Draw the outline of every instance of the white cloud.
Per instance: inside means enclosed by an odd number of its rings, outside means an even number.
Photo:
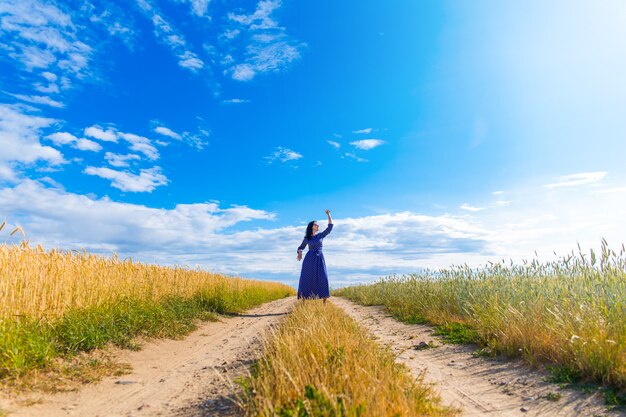
[[[67,132],[56,132],[54,133],[46,136],[45,138],[51,140],[54,144],[59,145],[65,145],[76,142],[78,139],[77,137]]]
[[[133,160],[137,161],[141,160],[141,156],[134,154],[129,154],[125,155],[117,154],[110,152],[106,152],[105,156],[105,160],[111,165],[115,167],[129,167],[129,161],[133,161]]]
[[[351,133],[358,134],[368,134],[372,132],[374,130],[371,128],[366,128],[364,129],[356,130]]]
[[[238,64],[232,68],[232,78],[239,81],[249,81],[253,79],[256,74],[256,72],[253,66],[249,64]]]
[[[52,166],[57,166],[66,162],[59,151],[49,146],[43,146],[40,142],[41,130],[50,126],[56,122],[54,119],[46,118],[30,114],[20,107],[0,104],[0,179],[15,180],[22,165],[30,166],[40,161]]]
[[[474,212],[480,211],[485,209],[486,208],[472,206],[466,203],[463,203],[459,208],[463,210]]]
[[[338,149],[341,147],[341,144],[335,141],[329,140],[327,140],[328,143],[335,148]]]
[[[115,130],[110,128],[104,131],[100,126],[95,125],[84,129],[84,135],[90,137],[109,142],[117,142],[118,138]]]
[[[150,169],[141,169],[139,175],[134,174],[127,171],[118,171],[104,167],[90,167],[85,168],[84,173],[111,180],[111,186],[119,189],[123,191],[134,192],[152,192],[155,188],[165,185],[170,181],[161,172],[161,167],[154,167]]]
[[[130,149],[143,154],[151,160],[155,160],[159,158],[159,153],[157,149],[152,145],[150,139],[145,137],[130,133],[118,133],[119,136],[131,144]]]
[[[222,36],[227,39],[231,40],[237,37],[241,32],[241,31],[237,29],[232,29],[234,30],[226,30],[223,34]]]
[[[362,139],[364,140],[359,140],[350,142],[350,144],[359,149],[365,150],[369,150],[377,147],[385,143],[383,141],[379,139]]]
[[[279,161],[284,163],[290,161],[299,159],[303,157],[300,153],[283,147],[277,147],[271,155],[264,158],[270,163],[275,161]]]
[[[344,156],[349,158],[354,159],[359,162],[368,162],[370,161],[366,159],[358,156],[355,154],[350,152],[346,152],[344,155]]]
[[[182,138],[183,137],[179,134],[168,128],[164,126],[157,126],[154,130],[155,132],[160,134],[174,139],[181,140]]]
[[[572,187],[591,184],[597,183],[604,179],[607,174],[606,172],[587,172],[583,173],[580,173],[558,177],[553,180],[557,182],[555,182],[544,185],[544,187],[550,189],[562,187]]]
[[[132,15],[126,10],[112,2],[96,4],[93,2],[88,3],[84,2],[80,8],[83,16],[87,17],[91,23],[101,27],[109,35],[122,41],[128,48],[132,50],[135,41],[136,33],[133,27]]]
[[[47,96],[24,95],[22,94],[13,94],[13,96],[23,101],[36,104],[42,104],[57,108],[62,108],[66,105],[58,101],[54,100]]]
[[[247,99],[243,99],[233,98],[235,99],[230,99],[222,100],[222,103],[227,104],[237,104],[248,103],[251,101]]]
[[[274,214],[244,206],[235,206],[228,208],[220,208],[218,203],[178,204],[173,209],[151,208],[146,206],[113,201],[108,198],[95,199],[57,189],[48,188],[36,181],[27,180],[12,188],[0,188],[0,211],[10,221],[22,224],[32,241],[66,249],[86,247],[90,251],[117,251],[126,256],[142,253],[151,257],[163,251],[164,255],[158,262],[182,263],[175,258],[183,253],[188,256],[208,251],[210,258],[227,247],[233,248],[238,242],[244,247],[243,241],[238,237],[232,238],[228,235],[219,235],[223,230],[240,223],[255,220],[273,220]],[[245,245],[252,250],[248,240]],[[248,232],[246,239],[251,238]]]
[[[172,52],[178,59],[179,65],[192,71],[196,72],[204,67],[205,63],[195,53],[190,50],[184,37],[175,27],[162,16],[154,5],[147,0],[138,0],[137,3],[144,12],[150,19],[154,26],[154,32],[156,37],[164,44],[169,47]]]
[[[179,66],[195,71],[202,69],[204,67],[204,63],[196,54],[189,51],[184,51],[179,57]]]
[[[207,14],[208,6],[211,0],[183,0],[185,1],[189,3],[190,3],[191,7],[193,13],[198,16],[201,17],[205,16]]]
[[[575,194],[563,189],[548,190],[536,187],[506,191],[516,200],[517,205],[461,214],[431,215],[407,211],[360,217],[345,217],[335,214],[335,228],[323,244],[332,285],[398,273],[417,272],[424,268],[438,268],[464,264],[474,267],[490,261],[513,258],[516,262],[533,258],[536,250],[542,259],[553,259],[552,250],[563,255],[575,248],[578,241],[583,248],[596,247],[604,236],[612,247],[618,247],[626,235],[626,224],[623,220],[623,208],[626,203],[626,192],[595,194],[595,189],[582,189]],[[122,257],[131,256],[135,259],[166,264],[197,264],[214,271],[258,277],[269,277],[293,283],[297,281],[301,265],[295,259],[295,250],[302,240],[306,224],[275,227],[252,225],[249,229],[227,230],[230,226],[253,220],[272,220],[275,214],[242,206],[221,209],[217,203],[182,204],[170,209],[153,208],[103,199],[92,199],[57,189],[50,189],[35,181],[27,180],[12,188],[0,188],[0,211],[9,220],[22,224],[33,242],[73,249],[82,248],[103,252],[118,251]],[[265,242],[261,246],[249,244],[256,241]]]
[[[72,17],[50,2],[34,0],[22,0],[18,1],[4,1],[0,3],[0,35],[10,38],[11,42],[6,44],[5,51],[7,55],[29,72],[39,69],[61,73],[66,77],[66,86],[69,86],[69,77],[76,79],[82,78],[86,75],[90,59],[93,52],[91,47],[82,41],[83,37],[78,32],[78,26],[74,24]],[[34,97],[33,100],[43,100]]]
[[[102,150],[102,146],[98,143],[88,139],[82,138],[78,140],[77,140],[74,146],[76,148],[80,150],[98,152]]]
[[[242,14],[228,13],[229,20],[238,24],[240,28],[229,28],[222,37],[230,40],[245,30],[247,37],[247,44],[241,61],[231,66],[225,73],[230,74],[233,79],[240,81],[251,81],[258,73],[277,72],[286,68],[294,61],[300,58],[300,51],[306,44],[293,42],[286,34],[284,28],[279,26],[277,22],[270,15],[281,6],[281,1],[263,0],[258,3],[255,11],[251,14]],[[232,53],[228,53],[229,62],[235,63]]]
[[[260,0],[254,13],[250,15],[239,15],[232,13],[228,14],[229,19],[241,23],[242,25],[249,26],[251,30],[263,29],[273,29],[277,27],[277,22],[272,19],[270,15],[281,6],[281,1],[277,0]]]

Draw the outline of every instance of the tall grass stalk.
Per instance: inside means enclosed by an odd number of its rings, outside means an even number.
[[[253,376],[247,387],[251,396],[248,405],[248,415],[261,416],[368,416],[376,417],[393,416],[446,416],[455,414],[453,410],[448,410],[439,405],[439,399],[430,386],[412,378],[403,366],[395,363],[393,354],[389,350],[379,347],[358,324],[340,309],[330,304],[325,305],[318,301],[298,302],[293,313],[287,317],[277,331],[266,340],[263,357],[259,361]]]
[[[530,362],[555,364],[584,379],[595,381],[626,390],[626,252],[622,246],[620,253],[611,250],[603,240],[601,254],[580,252],[549,262],[524,262],[519,265],[492,262],[480,270],[462,266],[410,275],[387,277],[373,284],[344,288],[333,293],[363,304],[372,305],[385,305],[394,316],[404,321],[437,324],[463,323],[477,331],[481,343],[500,353],[521,356]]]
[[[175,337],[195,329],[195,319],[209,319],[216,313],[229,313],[238,312],[259,304],[294,294],[293,288],[282,284],[228,277],[203,271],[179,267],[171,268],[120,259],[116,256],[104,257],[83,252],[47,251],[40,247],[32,248],[25,244],[19,246],[0,245],[0,378],[19,376],[31,369],[49,366],[53,358],[96,349],[110,343],[125,347],[132,347],[132,339],[139,335]]]

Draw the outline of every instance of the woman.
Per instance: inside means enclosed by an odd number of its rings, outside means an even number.
[[[315,221],[311,221],[307,226],[306,235],[298,249],[297,261],[302,260],[302,250],[309,244],[309,249],[304,259],[302,267],[298,290],[298,298],[322,298],[325,303],[330,294],[329,291],[328,279],[324,256],[322,252],[322,240],[331,232],[333,225],[331,215],[329,210],[324,210],[328,218],[328,226],[322,233],[318,234],[319,227]]]

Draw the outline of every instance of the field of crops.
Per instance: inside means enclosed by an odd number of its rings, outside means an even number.
[[[261,416],[346,416],[373,417],[396,416],[453,416],[456,412],[441,405],[432,385],[414,379],[403,366],[394,362],[394,355],[377,344],[370,335],[341,309],[329,303],[323,304],[317,299],[298,303],[293,313],[286,318],[278,330],[265,343],[264,352],[251,378],[246,384],[250,397],[248,401],[248,415]]]
[[[410,275],[388,277],[373,284],[344,288],[333,293],[367,305],[385,305],[394,316],[404,321],[439,325],[440,332],[467,341],[479,342],[492,352],[515,356],[521,356],[531,363],[549,364],[565,380],[588,380],[608,385],[623,391],[626,387],[626,253],[623,246],[618,254],[603,242],[601,253],[578,253],[549,262],[526,262],[521,265],[499,262],[477,269],[462,266]]]
[[[20,376],[32,369],[50,367],[54,358],[71,356],[76,353],[100,348],[110,343],[124,347],[132,347],[135,336],[174,337],[187,333],[195,328],[197,319],[211,319],[218,313],[235,313],[262,303],[295,294],[292,288],[282,284],[228,277],[199,270],[158,266],[120,259],[116,256],[104,257],[83,252],[47,251],[40,247],[32,248],[26,244],[9,246],[0,244],[0,379]]]

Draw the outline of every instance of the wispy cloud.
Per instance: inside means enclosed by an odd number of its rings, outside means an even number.
[[[168,128],[164,126],[157,126],[154,130],[155,132],[160,134],[177,140],[181,140],[182,136],[169,128]]]
[[[155,160],[159,159],[159,153],[157,149],[153,146],[151,140],[143,136],[137,135],[136,134],[119,132],[118,136],[123,139],[130,143],[130,150],[141,153],[151,160]]]
[[[368,162],[370,161],[366,159],[358,156],[355,154],[350,152],[346,152],[344,155],[344,156],[349,158],[354,159],[359,162]]]
[[[85,168],[84,173],[111,180],[111,186],[119,189],[123,191],[134,192],[151,192],[156,188],[160,186],[166,185],[169,181],[166,176],[161,173],[161,167],[155,167],[148,169],[141,169],[139,175],[126,171],[118,171],[105,167],[90,167]]]
[[[459,208],[463,210],[474,212],[480,211],[485,209],[486,208],[480,207],[472,206],[466,203],[463,203]]]
[[[227,18],[237,26],[229,28],[225,33],[223,37],[232,39],[242,33],[246,33],[246,45],[241,62],[235,61],[226,72],[234,79],[240,81],[251,81],[258,73],[273,72],[278,72],[289,66],[294,61],[300,58],[300,51],[306,44],[296,42],[287,36],[285,28],[279,26],[276,20],[272,17],[272,13],[281,7],[281,1],[275,0],[261,0],[252,14],[243,14],[229,13]],[[227,54],[233,61],[233,53]],[[236,36],[225,36],[227,34]]]
[[[61,108],[65,107],[64,103],[54,100],[47,96],[17,94],[13,94],[13,96],[23,101],[35,104],[42,104],[57,108]]]
[[[272,162],[278,161],[284,163],[290,161],[297,160],[303,157],[300,153],[284,147],[277,147],[272,154],[264,158],[270,163],[274,163]]]
[[[195,15],[200,17],[207,16],[208,6],[211,0],[183,0],[191,5],[191,9],[193,13]]]
[[[233,98],[234,99],[230,99],[222,100],[221,103],[228,104],[239,104],[248,103],[251,101],[247,99],[243,99]]]
[[[590,172],[580,173],[564,176],[558,177],[553,180],[557,182],[555,182],[544,185],[544,187],[550,189],[562,187],[572,187],[591,184],[597,183],[606,178],[607,172]]]
[[[128,167],[130,161],[141,161],[141,156],[134,154],[128,154],[124,155],[120,154],[116,154],[111,152],[106,152],[105,156],[105,160],[111,165],[115,167]]]
[[[4,52],[24,69],[29,72],[40,71],[65,77],[61,86],[69,87],[71,83],[70,79],[81,79],[87,74],[90,61],[94,50],[83,41],[83,37],[79,33],[79,28],[74,22],[72,16],[49,2],[34,0],[22,0],[17,2],[3,1],[0,5],[0,35],[12,40],[4,45]],[[58,84],[52,88],[48,88],[48,92],[53,93],[58,88]],[[44,101],[33,96],[32,100]]]
[[[160,157],[159,152],[150,139],[146,137],[132,133],[120,132],[113,128],[109,128],[105,130],[99,126],[95,125],[84,129],[84,135],[107,142],[117,142],[120,138],[130,144],[129,149],[133,151],[141,153],[151,160],[156,160]],[[174,134],[176,133],[167,128],[162,128],[159,133],[163,134],[168,133]]]
[[[335,141],[329,140],[327,140],[327,144],[328,143],[335,148],[338,149],[341,147],[341,144]]]
[[[148,0],[136,0],[139,6],[150,19],[154,27],[155,36],[164,44],[169,47],[172,52],[178,59],[178,64],[182,67],[190,70],[196,72],[205,66],[204,61],[195,53],[191,51],[182,33],[177,30],[170,22],[166,20],[154,4]]]
[[[273,29],[278,27],[277,22],[270,15],[281,6],[281,0],[261,0],[257,5],[255,12],[249,15],[241,14],[229,13],[229,19],[240,23],[245,26],[248,26],[251,30],[268,29]]]
[[[153,129],[156,133],[185,143],[199,150],[203,149],[207,145],[210,132],[204,125],[204,121],[200,118],[198,118],[199,122],[199,126],[195,133],[187,131],[180,133],[173,130],[167,127],[158,121],[151,122],[157,125]],[[164,146],[168,145],[168,142],[158,141],[154,143]]]
[[[364,150],[369,150],[377,147],[385,143],[383,141],[379,139],[362,139],[364,140],[359,140],[350,142],[350,144],[359,149]]]
[[[351,133],[358,134],[369,134],[374,130],[371,128],[363,128],[365,129],[355,130]]]

